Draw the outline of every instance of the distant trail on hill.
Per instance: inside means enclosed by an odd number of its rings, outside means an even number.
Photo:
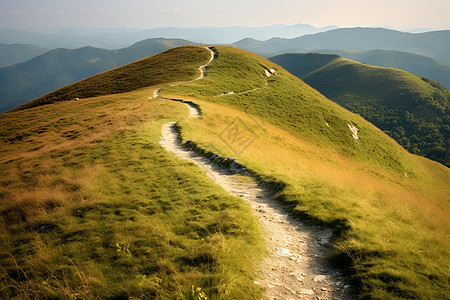
[[[269,83],[268,84],[267,78],[263,87],[254,88],[252,89],[240,92],[237,92],[231,91],[227,93],[223,93],[217,96],[225,96],[239,94],[245,94],[249,93],[263,89],[267,87]],[[272,69],[268,70],[266,68],[265,73],[266,77],[270,77],[276,75],[276,70]]]
[[[204,65],[199,67],[200,73],[201,73],[199,77],[196,79],[194,80],[199,80],[205,77],[206,75],[206,66],[208,66],[214,59],[214,53],[211,49],[210,47],[204,47],[207,49],[211,52],[211,57],[209,61]]]
[[[347,279],[341,274],[328,266],[324,258],[329,249],[333,231],[306,225],[290,216],[283,208],[281,204],[274,200],[274,192],[265,186],[235,160],[230,158],[222,158],[217,155],[206,157],[196,152],[196,146],[193,142],[182,144],[179,129],[176,122],[170,122],[163,125],[160,145],[169,151],[175,153],[177,157],[191,161],[203,169],[212,179],[229,193],[246,201],[253,209],[265,232],[265,239],[267,250],[269,254],[262,262],[258,270],[259,278],[256,283],[266,289],[265,297],[269,299],[319,299],[351,299],[355,297],[350,286],[346,283]],[[186,104],[190,112],[190,117],[198,117],[202,114],[198,105],[192,102],[177,100]],[[199,79],[204,77],[205,67],[210,64],[213,57],[206,65],[199,68],[202,75]],[[235,174],[247,177],[249,180],[244,181]],[[159,88],[154,94],[159,96]]]

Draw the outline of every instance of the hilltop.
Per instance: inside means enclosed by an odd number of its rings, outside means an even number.
[[[378,50],[360,51],[338,50],[322,50],[318,49],[313,51],[315,53],[330,54],[335,54],[348,59],[375,66],[394,68],[404,70],[419,76],[423,76],[434,80],[448,89],[450,88],[450,65],[432,58],[421,55],[406,52],[390,50]],[[312,51],[308,51],[304,53],[309,53]]]
[[[199,81],[199,68],[210,60],[210,51],[200,46],[187,46],[170,50],[111,71],[100,74],[63,88],[1,115],[1,192],[4,198],[0,211],[3,225],[1,258],[5,273],[1,278],[7,296],[34,294],[43,297],[73,296],[173,298],[199,297],[201,291],[209,298],[241,299],[251,297],[260,298],[264,290],[258,285],[255,270],[265,253],[261,229],[255,217],[242,199],[228,195],[201,170],[191,163],[180,160],[159,145],[162,125],[177,120],[182,141],[209,157],[232,157],[260,179],[295,218],[330,229],[332,245],[328,253],[332,261],[350,274],[361,296],[375,299],[398,298],[443,298],[448,290],[446,279],[448,268],[448,184],[450,177],[448,168],[424,158],[409,154],[393,140],[363,118],[342,108],[276,64],[249,52],[229,47],[212,47],[215,59],[205,69],[206,76]],[[187,109],[180,100],[195,102],[201,109],[202,117],[188,119]],[[333,297],[328,291],[306,291],[327,298]]]
[[[447,142],[449,136],[448,127],[450,123],[449,117],[450,105],[450,95],[449,91],[434,81],[397,69],[376,67],[349,60],[335,55],[313,54],[286,54],[271,58],[271,60],[287,68],[290,72],[303,80],[329,98],[346,108],[361,115],[391,136],[406,149],[413,153],[425,156],[450,166],[449,146]]]
[[[32,59],[22,63],[8,67],[0,68],[0,112],[12,109],[33,99],[46,94],[59,88],[105,71],[110,70],[174,47],[192,44],[195,43],[185,40],[179,39],[149,39],[138,42],[129,47],[117,50],[108,50],[91,47],[85,47],[77,49],[58,49],[52,50]]]

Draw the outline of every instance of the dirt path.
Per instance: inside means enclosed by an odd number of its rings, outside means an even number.
[[[163,124],[160,145],[169,151],[175,153],[177,157],[191,161],[206,171],[211,178],[229,193],[242,198],[252,207],[265,232],[265,238],[268,255],[262,262],[258,270],[259,279],[256,283],[266,288],[265,298],[270,299],[350,299],[354,298],[351,289],[343,275],[328,266],[324,257],[330,246],[331,230],[324,230],[317,227],[308,226],[292,218],[272,197],[270,191],[265,190],[255,179],[249,176],[245,181],[230,170],[219,166],[209,159],[199,155],[184,145],[180,144],[180,137],[176,127],[176,122]],[[197,117],[202,113],[194,103],[184,102],[189,107],[190,117]],[[205,66],[199,68],[204,77]],[[214,53],[208,64],[212,61]]]
[[[211,49],[210,47],[204,47],[209,50],[211,54],[210,60],[204,65],[199,67],[200,73],[201,73],[199,77],[194,80],[199,80],[205,77],[206,71],[206,66],[207,66],[213,61],[214,57],[214,53]]]
[[[258,271],[260,279],[256,283],[266,288],[266,298],[271,299],[320,299],[351,299],[350,286],[345,283],[345,278],[339,273],[327,266],[324,256],[328,249],[332,231],[308,226],[294,219],[271,197],[269,193],[254,180],[247,180],[243,181],[229,170],[220,167],[207,158],[201,156],[181,145],[179,134],[176,128],[176,122],[171,122],[163,125],[162,130],[162,137],[160,144],[169,151],[174,152],[177,157],[191,161],[201,167],[217,183],[229,193],[242,198],[253,208],[266,234],[266,244],[269,255],[262,262]],[[187,103],[192,112],[197,108]],[[191,117],[197,117],[200,113],[196,111]]]

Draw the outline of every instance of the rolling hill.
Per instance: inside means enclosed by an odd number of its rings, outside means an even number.
[[[335,55],[315,54],[286,54],[271,58],[271,60],[281,65],[329,98],[346,108],[361,115],[391,136],[406,149],[415,154],[422,155],[450,166],[450,151],[448,141],[450,134],[448,130],[450,123],[449,114],[450,108],[449,104],[450,94],[448,90],[435,82],[398,69],[376,67],[349,60]]]
[[[310,51],[317,49],[350,50],[363,51],[376,49],[401,51],[413,53],[430,57],[450,64],[450,58],[448,51],[450,44],[450,30],[428,32],[415,34],[380,28],[341,28],[311,35],[307,35],[291,39],[274,38],[266,41],[259,41],[252,39],[245,39],[231,45],[253,52],[268,57],[284,53],[290,53]]]
[[[334,54],[366,64],[383,67],[394,68],[404,70],[417,75],[426,77],[436,81],[448,89],[450,88],[450,65],[440,61],[424,56],[405,52],[389,50],[352,51],[344,50],[314,50],[314,53],[330,54]]]
[[[35,46],[30,44],[8,44],[0,43],[0,67],[3,67],[15,64],[24,62],[35,57],[40,55],[48,51],[48,49],[40,47]]]
[[[449,169],[439,164],[409,153],[372,124],[336,104],[279,66],[252,53],[229,47],[211,47],[215,58],[206,69],[206,77],[198,80],[199,70],[210,58],[210,51],[200,46],[188,46],[173,49],[81,81],[46,95],[12,111],[1,114],[0,191],[4,200],[0,203],[1,237],[4,247],[0,247],[2,293],[7,297],[34,295],[38,297],[127,297],[168,299],[193,297],[200,298],[200,291],[209,298],[239,299],[260,297],[263,291],[257,283],[256,265],[265,254],[261,230],[249,207],[240,198],[229,196],[201,170],[191,163],[180,160],[160,146],[161,126],[170,121],[177,121],[182,140],[209,157],[233,157],[275,191],[276,197],[296,218],[333,230],[333,245],[329,254],[331,260],[349,273],[358,288],[359,296],[374,299],[445,298],[448,291],[448,195]],[[188,118],[187,109],[180,100],[195,102],[202,110],[201,118]],[[240,133],[250,134],[251,142],[241,137]]]
[[[73,50],[69,49],[56,49],[23,63],[3,68],[0,68],[0,112],[8,110],[66,85],[94,75],[123,65],[131,62],[160,52],[175,47],[194,43],[185,40],[177,39],[149,39],[137,43],[127,48],[116,50],[108,50],[89,47],[85,47]]]

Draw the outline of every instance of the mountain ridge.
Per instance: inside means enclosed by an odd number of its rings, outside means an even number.
[[[242,26],[220,27],[194,27],[190,28],[174,27],[166,27],[140,30],[138,29],[111,29],[107,30],[97,29],[85,29],[81,30],[73,29],[65,29],[47,32],[30,32],[22,30],[4,29],[0,29],[0,42],[7,43],[28,43],[49,48],[79,48],[88,45],[96,47],[111,49],[117,49],[127,47],[134,43],[144,39],[164,37],[165,38],[178,38],[192,40],[197,43],[207,43],[224,44],[234,42],[248,36],[261,39],[268,39],[274,36],[289,37],[291,38],[306,34],[320,32],[336,28],[338,27],[331,25],[323,27],[317,27],[307,24],[298,23],[293,25],[278,24],[260,27],[246,27]]]
[[[50,49],[35,46],[31,44],[8,44],[0,43],[0,68],[19,63],[23,62],[45,53]]]
[[[190,70],[189,60],[185,61],[186,67],[176,67],[176,60],[172,61],[165,60],[161,58],[165,56],[172,57],[177,55],[172,54],[178,52],[183,55],[195,55],[189,52],[202,52],[200,47],[187,46],[179,48],[173,48],[159,54],[159,56],[151,56],[117,68],[101,73],[66,86],[43,96],[26,103],[14,109],[14,111],[18,111],[42,105],[49,104],[60,101],[68,101],[79,98],[87,98],[105,95],[129,92],[143,87],[161,84],[161,83],[174,81],[182,76],[187,78],[194,76],[196,73]],[[160,74],[161,64],[164,66],[165,74]],[[158,66],[157,72],[148,66]]]
[[[189,41],[171,38],[172,44],[166,40],[155,38],[146,41],[153,42],[153,46],[146,45],[151,48],[148,52],[136,49],[146,43],[142,41],[135,43],[129,47],[117,50],[109,50],[101,57],[93,55],[90,60],[77,62],[77,65],[68,66],[67,62],[74,59],[69,56],[59,62],[44,62],[39,67],[31,62],[26,62],[8,69],[0,68],[0,98],[2,102],[0,106],[0,111],[11,109],[31,99],[42,95],[65,85],[95,74],[165,50],[171,47],[196,43]],[[418,34],[404,33],[392,30],[376,28],[348,28],[346,29],[337,29],[312,35],[308,35],[292,39],[273,38],[265,42],[258,41],[248,38],[237,43],[240,47],[261,54],[260,51],[285,51],[304,52],[314,45],[308,44],[307,40],[317,40],[315,46],[335,46],[339,43],[341,49],[344,39],[338,35],[346,35],[346,47],[361,39],[371,41],[365,48],[371,48],[384,39],[387,33],[390,37],[389,40],[408,46],[420,37],[415,48],[408,50],[421,49],[431,55],[435,53],[444,53],[447,58],[446,39],[434,37],[437,35],[446,34],[450,31],[432,32]],[[449,67],[442,65],[438,62],[434,62],[434,66],[440,66],[437,70],[430,70],[430,60],[421,57],[421,66],[416,64],[413,69],[419,71],[421,76],[426,76],[447,86],[449,84],[448,79]],[[398,36],[407,37],[405,42],[398,42]],[[38,69],[44,69],[46,73],[39,74]],[[331,42],[324,37],[332,36]],[[300,45],[294,45],[300,40]],[[413,61],[417,58],[407,58]],[[75,53],[68,50],[67,53]],[[27,70],[26,64],[30,65]],[[368,36],[363,35],[369,32]],[[46,54],[50,56],[52,52]],[[401,66],[411,66],[407,64]]]
[[[263,42],[250,39],[246,39],[232,44],[233,46],[251,51],[266,56],[275,56],[273,55],[289,52],[310,51],[316,49],[357,50],[368,50],[377,49],[394,50],[410,52],[430,57],[450,63],[450,58],[447,50],[450,45],[450,30],[435,31],[415,34],[380,28],[361,28],[341,28],[311,35],[307,35],[291,39],[286,39],[276,38]]]

